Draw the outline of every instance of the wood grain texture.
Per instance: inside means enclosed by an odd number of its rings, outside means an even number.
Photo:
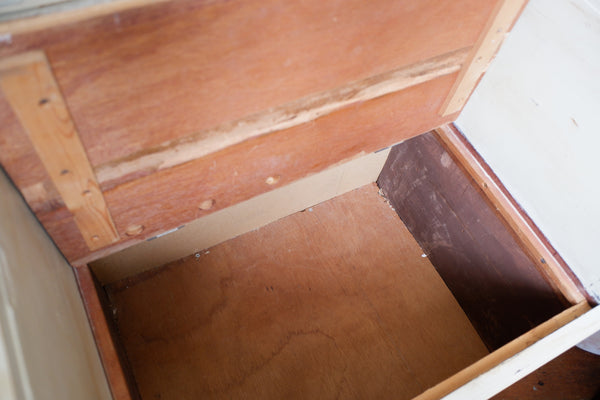
[[[242,202],[200,218],[178,228],[173,233],[163,234],[110,255],[89,264],[96,278],[104,285],[129,277],[179,259],[195,252],[209,248],[245,233],[259,228],[272,222],[373,182],[377,179],[391,149],[387,149],[363,156],[285,185]]]
[[[491,349],[496,349],[565,309],[569,304],[563,296],[536,266],[522,246],[472,179],[458,164],[431,132],[412,139],[394,147],[378,180],[379,184],[395,209],[428,256],[466,313],[486,344]]]
[[[458,71],[470,49],[461,49],[411,65],[358,81],[324,92],[317,93],[267,110],[242,119],[228,122],[208,130],[163,143],[157,148],[146,148],[138,152],[96,167],[96,173],[99,181],[105,186],[126,183],[127,179],[137,178],[141,176],[188,162],[250,139],[309,122],[348,106],[383,96]]]
[[[42,52],[33,52],[3,59],[0,63],[0,85],[5,97],[24,128],[48,174],[66,206],[72,214],[79,231],[89,249],[94,250],[108,245],[118,240],[119,237],[86,154],[46,59]]]
[[[460,308],[410,234],[372,184],[288,217],[205,251],[108,287],[119,329],[143,399],[216,398],[390,398],[409,399],[486,354],[485,348]]]
[[[488,399],[552,359],[563,353],[595,329],[600,328],[599,309],[595,311],[590,311],[590,307],[586,302],[582,302],[569,308],[490,354],[415,398],[414,400],[461,400],[469,398],[478,399]]]
[[[285,132],[288,143],[266,136],[252,147],[240,143],[233,148],[248,153],[246,158],[223,149],[224,160],[210,156],[203,161],[189,161],[193,158],[248,137],[242,135],[229,144],[216,128],[249,122],[255,117],[305,99],[313,99],[311,119],[333,104],[346,105],[344,96],[355,101],[380,95],[441,71],[419,72],[408,68],[473,45],[496,1],[463,0],[455,2],[424,1],[416,3],[381,0],[376,4],[356,0],[323,2],[310,0],[306,3],[250,0],[243,2],[181,0],[128,9],[133,3],[84,21],[80,17],[62,20],[63,25],[30,27],[3,25],[10,40],[0,43],[0,58],[37,48],[45,51],[90,160],[101,176],[109,169],[101,189],[113,194],[108,206],[112,215],[123,213],[116,226],[121,241],[109,247],[91,253],[55,188],[6,101],[0,97],[0,117],[4,127],[0,133],[0,161],[69,261],[84,263],[207,214],[197,207],[210,196],[217,201],[210,213],[270,190],[263,183],[272,170],[281,170],[282,185],[344,160],[385,147],[453,119],[454,115],[443,118],[436,115],[451,86],[450,74],[387,96],[398,100],[392,109],[388,98],[367,106],[358,103]],[[176,156],[160,162],[161,174],[151,174],[156,165],[119,172],[130,157],[139,158],[167,144],[178,144]],[[213,147],[190,153],[180,159],[181,150],[190,150],[186,143],[211,131]],[[351,116],[353,127],[338,120],[356,111],[370,119],[383,118],[375,132],[361,127],[378,125]],[[133,227],[143,227],[139,235],[127,236]],[[252,159],[257,152],[269,161],[260,162]],[[309,131],[305,144],[296,135]],[[335,100],[318,97],[337,92]],[[455,61],[444,70],[444,74],[457,67]],[[319,120],[338,121],[338,127]],[[177,205],[178,199],[187,199],[185,204]],[[185,163],[172,167],[174,161]]]
[[[582,294],[585,290],[580,282],[562,258],[531,219],[519,205],[487,164],[453,124],[448,124],[434,130],[438,138],[474,180],[481,190],[487,197],[522,244],[527,250],[538,269],[546,275],[573,305],[586,299],[590,302],[591,296]]]
[[[75,263],[87,263],[121,249],[129,243],[146,239],[214,212],[323,170],[333,165],[382,149],[407,138],[449,122],[452,117],[441,118],[436,111],[457,75],[453,73],[402,91],[348,107],[305,124],[247,141],[194,161],[161,171],[115,187],[103,188],[106,201],[122,241],[106,250],[90,253],[75,229],[75,225],[66,209],[60,207],[52,208],[52,204],[37,208],[45,211],[36,214],[69,260]],[[144,225],[144,230],[135,237],[125,236],[129,225]],[[199,205],[208,198],[216,201],[211,210],[200,210]],[[267,185],[266,179],[270,176],[280,176],[276,185]]]
[[[32,49],[44,48],[94,167],[161,144],[255,114],[309,95],[333,89],[475,44],[478,36],[496,2],[474,0],[401,2],[386,0],[368,3],[360,0],[334,1],[281,2],[276,0],[228,1],[204,1],[184,0],[151,5],[42,31],[12,35],[11,42],[0,45],[0,57]]]
[[[538,369],[492,398],[492,400],[511,400],[515,399],[524,400],[596,400],[600,394],[600,357],[582,350],[575,347]]]
[[[460,111],[468,99],[471,93],[494,57],[505,37],[527,3],[527,0],[501,0],[498,1],[487,22],[465,66],[462,68],[458,78],[440,111],[442,115],[452,114]]]
[[[98,350],[111,391],[113,400],[133,400],[138,399],[137,390],[132,376],[129,376],[130,372],[124,353],[120,353],[118,338],[110,325],[113,321],[106,318],[104,307],[100,296],[102,295],[103,289],[96,281],[90,269],[86,266],[81,266],[74,269],[81,296],[83,301]]]

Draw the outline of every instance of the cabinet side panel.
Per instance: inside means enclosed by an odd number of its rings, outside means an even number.
[[[397,145],[392,149],[378,181],[380,186],[399,215],[408,227],[461,305],[486,344],[491,349],[496,349],[562,311],[569,305],[563,296],[544,275],[540,273],[526,251],[472,179],[459,165],[445,149],[432,132]]]
[[[20,398],[87,399],[109,399],[111,395],[99,358],[72,269],[55,247],[4,174],[0,173],[0,260],[0,321],[5,337],[17,393]]]
[[[600,13],[597,1],[576,0],[567,2],[551,2],[540,0],[531,0],[521,17],[457,122],[457,126],[491,167],[531,218],[540,228],[596,301],[600,301],[600,270],[597,260],[600,214],[598,199],[600,195],[598,159],[600,114],[597,109],[600,102],[600,81],[597,74],[600,69]]]

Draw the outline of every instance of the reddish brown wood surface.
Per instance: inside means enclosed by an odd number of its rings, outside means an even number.
[[[9,43],[0,43],[0,57],[33,49],[44,49],[93,167],[101,167],[176,139],[184,140],[191,135],[298,100],[304,96],[326,91],[474,45],[496,1],[463,0],[454,2],[332,1],[283,2],[250,0],[244,2],[183,0],[157,4],[34,32],[15,33]],[[4,99],[0,97],[0,161],[69,261],[85,262],[204,215],[197,206],[206,200],[216,201],[210,213],[273,188],[263,183],[271,173],[281,177],[279,186],[366,151],[373,151],[435,127],[454,118],[435,115],[456,77],[455,73],[363,104],[357,104],[314,121],[240,145],[148,176],[149,171],[101,183],[121,241],[90,255],[70,215]]]
[[[496,349],[562,311],[569,304],[562,295],[536,266],[499,214],[471,178],[446,150],[433,133],[428,133],[400,144],[393,148],[380,176],[378,182],[396,210],[426,253],[467,314],[489,349]]]
[[[486,349],[464,314],[412,237],[372,184],[290,216],[197,254],[110,286],[108,292],[115,307],[117,323],[143,399],[222,398],[389,398],[408,399],[485,355]]]
[[[112,393],[113,400],[134,400],[139,398],[136,387],[125,357],[113,328],[112,320],[106,318],[104,306],[108,306],[103,288],[97,284],[88,266],[84,265],[74,269],[80,291],[102,362]]]
[[[12,36],[11,43],[0,44],[0,57],[30,49],[43,49],[47,54],[89,155],[92,165],[96,166],[175,138],[181,137],[291,101],[311,93],[332,89],[358,79],[365,78],[474,44],[496,1],[465,0],[449,2],[434,1],[404,2],[385,0],[366,2],[362,0],[287,2],[273,0],[229,1],[202,1],[182,0],[144,7],[52,29]]]
[[[38,156],[66,206],[72,214],[81,234],[90,250],[96,250],[118,241],[119,237],[105,202],[97,180],[55,80],[47,60],[43,52],[35,51],[5,58],[0,61],[0,88],[27,134]]]
[[[445,123],[452,119],[439,117],[436,111],[455,78],[453,74],[390,95],[352,106],[302,125],[248,141],[211,155],[105,190],[104,195],[120,236],[127,239],[126,229],[133,225],[141,225],[145,228],[135,239],[142,239],[183,224],[197,218],[324,169],[331,165],[362,153],[372,152]],[[89,254],[67,210],[60,207],[37,215],[68,259],[75,261]],[[199,205],[207,199],[216,200],[211,210],[200,210]],[[265,182],[269,176],[279,176],[276,186]],[[83,260],[88,261],[102,253],[96,253]]]
[[[597,400],[600,396],[600,357],[575,347],[537,370],[492,398],[494,400],[587,400]]]

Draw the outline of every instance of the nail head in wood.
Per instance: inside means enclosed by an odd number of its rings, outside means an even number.
[[[199,208],[202,210],[209,210],[214,206],[215,202],[215,200],[213,199],[209,199],[204,201],[199,205]]]
[[[265,180],[266,184],[270,185],[274,185],[278,183],[281,177],[278,175],[273,175],[275,176],[270,176]]]
[[[126,230],[126,235],[129,236],[134,236],[139,234],[144,230],[144,226],[142,225],[130,225]]]

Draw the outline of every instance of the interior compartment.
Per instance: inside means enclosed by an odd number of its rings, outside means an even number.
[[[105,307],[122,348],[125,364],[131,369],[133,384],[142,399],[199,398],[393,398],[411,399],[569,307],[568,300],[536,266],[531,257],[467,173],[434,133],[427,133],[393,147],[378,181],[361,187],[224,242],[169,263],[104,285],[108,300]],[[94,263],[96,273],[111,267],[105,262]]]
[[[42,232],[14,191],[0,205],[8,227],[0,226],[0,273],[0,320],[11,323],[11,347],[27,362],[12,366],[27,393],[35,391],[37,397],[103,399],[111,393],[115,400],[185,398],[413,398],[417,400],[488,398],[600,329],[600,308],[591,311],[580,284],[557,253],[497,181],[492,180],[452,125],[527,1],[521,0],[426,2],[365,1],[284,3],[275,1],[220,2],[179,1],[113,2],[69,13],[4,23],[0,54],[0,163],[46,232]],[[43,250],[33,256],[29,240]]]
[[[485,346],[452,295],[401,221],[378,192],[376,185],[371,184],[206,250],[161,267],[111,285],[107,288],[114,317],[142,399],[211,398],[411,398],[469,365],[487,353]]]

